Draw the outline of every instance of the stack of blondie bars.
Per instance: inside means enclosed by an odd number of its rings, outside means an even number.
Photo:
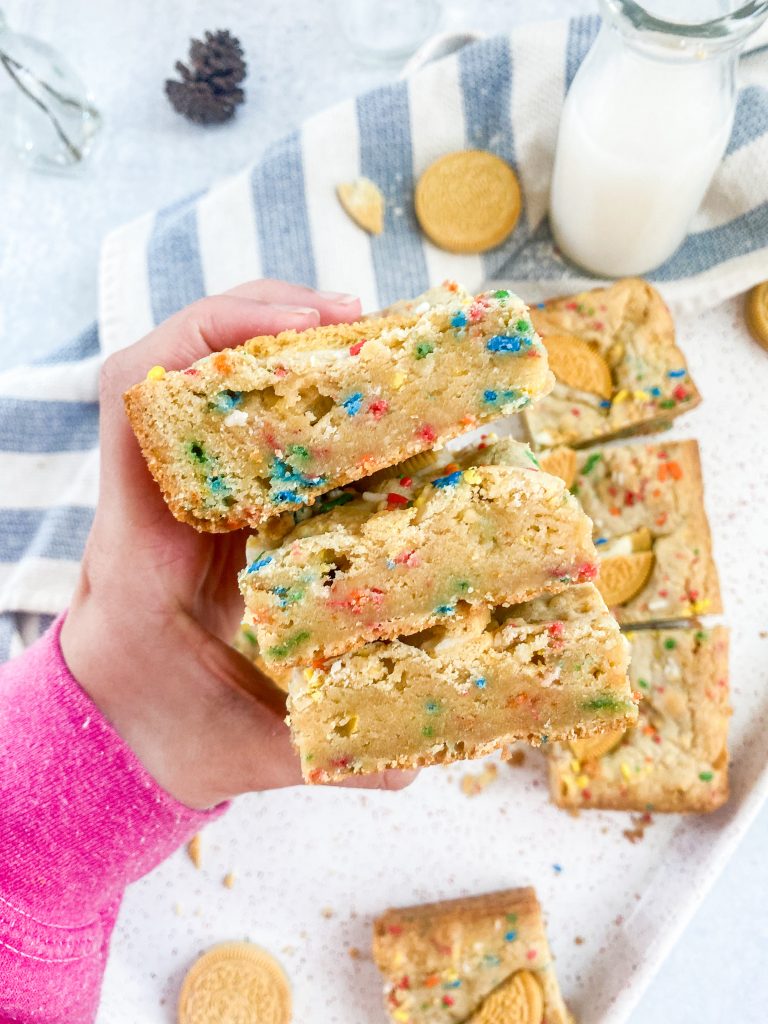
[[[534,404],[555,384],[544,347],[522,302],[505,288],[473,297],[452,283],[377,319],[252,341],[201,360],[185,371],[153,374],[126,394],[128,413],[150,467],[176,517],[204,531],[254,527],[240,584],[246,605],[247,634],[266,671],[287,689],[290,723],[306,781],[325,782],[353,774],[477,757],[522,738],[534,742],[576,739],[629,728],[638,715],[627,677],[627,646],[594,583],[598,563],[589,518],[560,477],[543,471],[527,445],[489,437],[447,454],[445,441]]]

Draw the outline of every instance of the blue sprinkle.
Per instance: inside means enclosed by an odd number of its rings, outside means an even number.
[[[542,302],[536,304],[536,308],[540,309],[544,309],[545,308],[545,304]]]
[[[250,565],[247,570],[247,574],[255,573],[273,561],[273,556],[266,556],[262,558],[259,558]]]
[[[655,386],[649,389],[650,393],[653,397],[659,397],[661,394],[661,387]]]
[[[668,377],[673,378],[679,378],[685,376],[687,371],[683,368],[684,369],[671,370],[667,372]]]
[[[610,408],[611,404],[612,404],[610,400],[601,400],[599,404],[601,408]]]
[[[501,959],[497,955],[493,954],[485,954],[483,959],[487,966],[497,966],[501,963]]]
[[[594,542],[596,546],[599,546],[607,543],[608,542],[608,538],[602,537],[601,538],[597,538]]]
[[[455,328],[461,328],[466,326],[467,321],[465,313],[459,310],[453,317],[451,321],[451,326]]]
[[[505,941],[510,942],[515,941],[517,937],[517,931],[512,930],[505,933]]]
[[[243,396],[241,392],[233,391],[228,389],[219,393],[213,398],[212,405],[215,410],[222,413],[227,412],[233,409],[241,403]]]
[[[509,336],[497,335],[489,339],[486,346],[489,351],[497,353],[516,353],[520,352],[522,347],[530,345],[530,339],[523,338],[516,336]]]
[[[457,471],[436,479],[432,481],[432,486],[439,489],[457,486],[460,481],[462,476],[462,470],[457,470]]]
[[[425,703],[425,709],[428,714],[435,714],[439,713],[440,709],[440,705],[438,701],[430,700]]]
[[[359,412],[363,399],[363,393],[357,392],[351,395],[341,403],[342,406],[350,417],[354,416]]]
[[[443,989],[455,989],[460,987],[462,983],[460,979],[456,979],[451,981],[443,983]]]
[[[563,869],[561,865],[556,863],[552,865],[553,869],[557,874],[561,873]]]
[[[544,733],[541,737],[541,744],[545,746],[548,742],[548,735]]]
[[[221,476],[214,476],[208,478],[207,482],[210,489],[214,494],[218,494],[227,495],[231,494],[231,489],[228,483]]]
[[[272,501],[275,503],[284,503],[303,504],[303,500],[296,492],[288,490],[276,492],[272,497]]]
[[[487,684],[487,681],[485,677],[479,677],[475,682],[475,686],[481,689],[485,688]]]
[[[435,610],[435,614],[450,615],[455,614],[455,607],[449,604],[447,604],[438,606]]]
[[[496,401],[498,396],[496,391],[490,390],[485,390],[483,396],[484,402],[488,403],[492,403]]]
[[[324,483],[326,478],[322,475],[315,477],[310,477],[293,468],[290,464],[276,457],[271,470],[271,478],[277,480],[292,483],[305,487],[315,487]]]
[[[395,561],[391,559],[387,559],[386,562],[386,566],[389,570],[395,569],[396,565]]]

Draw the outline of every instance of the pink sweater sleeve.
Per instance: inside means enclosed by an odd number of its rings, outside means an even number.
[[[59,647],[60,620],[32,647],[16,659],[0,667],[0,1023],[87,1024],[95,1015],[109,941],[125,885],[151,870],[199,828],[222,812],[223,806],[205,814],[187,809],[159,787],[70,674]]]

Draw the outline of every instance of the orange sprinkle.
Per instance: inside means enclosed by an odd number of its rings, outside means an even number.
[[[432,988],[436,986],[440,983],[440,979],[439,975],[433,974],[424,979],[423,983],[426,988]]]
[[[655,521],[655,525],[661,527],[665,525],[667,521],[668,517],[668,512],[662,512],[656,517]]]
[[[462,417],[459,421],[461,425],[472,426],[476,425],[477,420],[475,416],[469,414]]]
[[[615,506],[610,508],[610,514],[614,516],[618,516],[621,514],[621,510],[617,507],[616,508]]]
[[[225,374],[229,373],[231,369],[231,362],[228,354],[223,352],[215,354],[212,360],[214,368],[218,373]]]

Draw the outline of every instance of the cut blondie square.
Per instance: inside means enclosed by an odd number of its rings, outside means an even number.
[[[289,690],[289,720],[305,780],[315,784],[392,768],[413,768],[482,756],[518,740],[539,743],[620,728],[633,724],[638,716],[627,678],[628,651],[626,642],[593,584],[582,584],[551,597],[543,597],[509,608],[459,606],[447,623],[401,639],[371,643],[320,668],[294,668]]]
[[[642,695],[637,726],[551,748],[550,785],[552,800],[561,807],[667,812],[711,812],[721,806],[728,798],[728,766],[727,733],[730,713],[728,675],[728,630],[718,625],[712,629],[635,630],[626,634],[631,644],[630,678],[634,689]]]
[[[397,1024],[568,1024],[570,1019],[561,994],[545,932],[541,909],[533,888],[520,888],[399,909],[390,909],[374,922],[373,955],[385,981],[385,1000],[390,1019]]]
[[[297,664],[337,656],[371,641],[417,632],[455,615],[458,604],[512,605],[542,593],[556,593],[570,584],[595,578],[596,562],[591,523],[560,478],[540,471],[527,447],[509,439],[482,450],[458,455],[446,466],[429,466],[392,477],[367,482],[373,491],[348,491],[329,500],[330,509],[301,522],[269,551],[263,534],[250,544],[250,563],[239,578],[246,605],[246,622],[253,630],[266,663]],[[473,460],[499,463],[469,465]]]
[[[549,391],[554,380],[548,368],[545,350],[532,326],[526,305],[509,291],[499,290],[472,297],[453,284],[439,305],[420,304],[412,313],[259,338],[201,359],[184,371],[167,372],[157,368],[124,395],[128,415],[151,471],[175,517],[204,531],[226,531],[260,524],[278,513],[312,504],[319,495],[436,446],[484,422],[515,412]]]
[[[593,522],[595,543],[601,565],[597,586],[621,624],[635,624],[668,622],[722,610],[717,570],[712,555],[711,537],[704,504],[698,442],[690,441],[613,446],[586,451],[559,449],[541,456],[543,469],[561,474]]]
[[[689,374],[683,354],[676,345],[673,320],[660,294],[646,281],[634,278],[621,280],[611,286],[548,301],[530,311],[535,326],[543,338],[557,382],[550,396],[525,413],[526,424],[536,448],[547,448],[563,444],[578,447],[615,437],[663,429],[677,416],[699,404],[701,398]]]

